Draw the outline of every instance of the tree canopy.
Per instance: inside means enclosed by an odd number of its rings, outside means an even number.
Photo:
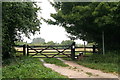
[[[53,41],[49,41],[45,44],[50,45],[54,45],[57,44],[53,42]]]
[[[71,40],[63,40],[61,43],[61,45],[70,45],[74,42]]]
[[[60,2],[62,3],[57,3],[51,4],[57,9],[57,13],[53,14],[51,14],[51,18],[52,17],[55,19],[53,20],[48,19],[46,22],[50,24],[58,25],[63,26],[66,30],[66,31],[72,35],[76,36],[77,38],[85,40],[89,42],[94,42],[100,46],[101,49],[102,45],[102,32],[104,32],[105,40],[105,47],[107,50],[111,50],[118,49],[120,48],[119,43],[120,45],[120,40],[119,36],[120,34],[120,22],[119,24],[120,20],[120,2],[112,2],[114,3],[108,2],[78,2]]]
[[[45,39],[41,38],[34,38],[32,42],[32,44],[38,44],[45,43]]]
[[[31,33],[35,34],[35,32],[40,30],[40,24],[41,24],[39,19],[37,17],[37,11],[41,9],[37,7],[35,3],[31,2],[3,2],[2,5],[2,42],[3,42],[2,46],[3,50],[2,55],[3,53],[3,58],[9,57],[13,52],[13,49],[14,41],[20,40],[21,38],[22,37],[19,35],[24,34],[28,37],[30,36],[30,32]]]

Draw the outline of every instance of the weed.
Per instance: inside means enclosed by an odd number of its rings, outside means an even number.
[[[97,73],[95,76],[99,76]]]
[[[77,69],[77,67],[73,67],[73,69]]]
[[[94,75],[93,74],[89,72],[86,72],[86,74],[88,74],[90,76]]]

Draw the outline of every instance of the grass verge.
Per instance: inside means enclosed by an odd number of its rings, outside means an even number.
[[[94,69],[102,70],[104,72],[109,72],[117,74],[119,71],[118,72],[119,66],[118,65],[119,61],[118,60],[120,56],[118,58],[118,54],[114,53],[107,53],[104,55],[100,54],[96,54],[89,57],[85,58],[84,59],[79,61],[80,60],[74,61],[81,65]]]
[[[60,73],[55,72],[50,69],[43,66],[39,59],[30,57],[20,57],[22,58],[18,58],[16,59],[17,63],[16,64],[15,60],[11,60],[13,61],[11,63],[6,65],[4,63],[4,66],[2,70],[2,77],[5,78],[19,78],[17,79],[26,78],[66,78],[66,77],[59,74]]]
[[[101,71],[110,73],[119,74],[120,76],[120,62],[119,64],[120,60],[120,55],[118,51],[113,51],[115,52],[107,52],[105,55],[101,54],[93,54],[93,55],[90,53],[86,53],[86,55],[91,55],[89,57],[85,57],[85,58],[81,60],[76,60],[78,59],[74,60],[75,61],[74,62],[84,66],[87,67],[92,68],[90,69],[94,69],[101,70]],[[69,61],[73,61],[71,58],[62,58]]]
[[[44,58],[44,61],[48,63],[53,64],[64,67],[70,66],[66,64],[62,61],[58,59],[54,58]]]

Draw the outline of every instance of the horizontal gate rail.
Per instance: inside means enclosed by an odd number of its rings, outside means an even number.
[[[57,52],[53,51],[49,52],[45,51],[47,52],[41,52],[44,53],[59,53],[56,51]],[[86,53],[92,53],[94,51],[86,51]],[[66,51],[63,53],[70,53],[72,51]],[[84,54],[84,51],[75,51],[76,53],[79,52],[83,52]],[[37,52],[31,51],[28,52],[31,53],[35,53]],[[60,53],[62,53],[61,51]],[[21,50],[21,52],[22,52],[22,51]]]
[[[23,51],[17,51],[15,52],[23,53]]]
[[[23,45],[14,45],[14,47],[23,47]]]
[[[47,55],[56,55],[54,54],[44,54]],[[65,54],[68,55],[72,55],[70,54]],[[30,54],[28,55],[32,55],[34,54]],[[42,54],[38,54],[36,55],[40,55]],[[60,54],[58,55],[62,55],[64,54]]]
[[[67,47],[71,45],[47,45],[45,46],[29,46],[32,48],[39,47],[46,47],[46,46],[50,47]]]
[[[47,57],[50,58],[72,58],[70,57]],[[47,58],[45,57],[33,57],[36,58]]]
[[[86,47],[88,46],[84,47],[79,47],[75,46],[75,48],[92,48],[90,49],[94,48],[92,46],[90,47]],[[97,46],[96,48],[98,48]]]
[[[41,52],[44,53],[63,53],[61,52]],[[70,53],[72,51],[66,51],[68,52],[64,52],[66,53]],[[31,53],[37,53],[35,52],[28,52]]]
[[[33,49],[39,50],[43,50],[44,48],[39,49],[41,48],[35,48]],[[60,50],[66,49],[67,48],[56,48]],[[46,49],[49,50],[54,50],[52,49]],[[69,49],[68,49],[66,50],[71,50]]]

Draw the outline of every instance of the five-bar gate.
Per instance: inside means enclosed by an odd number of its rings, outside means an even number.
[[[32,56],[36,58],[72,58],[70,59],[74,60],[76,55],[75,53],[83,52],[87,52],[95,53],[96,52],[96,48],[93,44],[93,47],[77,47],[75,46],[75,42],[74,42],[70,45],[55,45],[41,46],[36,46],[22,45],[17,45],[14,47],[22,47],[22,51],[17,51],[19,52],[23,52],[23,55]],[[81,50],[82,48],[87,48],[92,50],[93,51],[88,50],[90,51],[85,50],[87,51],[83,51]],[[82,49],[84,50],[86,49]]]

